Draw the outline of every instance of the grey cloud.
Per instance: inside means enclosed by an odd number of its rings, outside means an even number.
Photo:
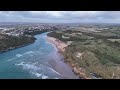
[[[52,12],[48,12],[42,11],[38,13],[31,12],[27,11],[0,11],[0,22],[8,21],[10,22],[14,21],[13,22],[17,21],[15,22],[49,22],[47,23],[53,22],[57,23],[58,22],[67,22],[65,23],[69,22],[68,23],[72,22],[70,23],[77,22],[104,22],[108,23],[106,22],[120,23],[120,11],[97,11],[94,13],[89,12],[91,11],[86,12],[88,11],[81,11],[83,12],[77,11],[63,11],[58,13]]]

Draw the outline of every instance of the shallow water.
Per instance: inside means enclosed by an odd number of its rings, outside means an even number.
[[[36,40],[37,39],[34,43],[24,47],[19,48],[9,51],[5,52],[0,54],[0,79],[64,79],[64,77],[59,74],[61,73],[58,73],[50,62],[51,62],[51,60],[59,58],[60,59],[59,55],[58,57],[56,51],[56,48],[51,44],[46,41],[46,35],[48,32],[47,33],[39,34],[40,35],[35,35]],[[57,58],[54,58],[53,57],[53,53],[55,57],[57,56]]]

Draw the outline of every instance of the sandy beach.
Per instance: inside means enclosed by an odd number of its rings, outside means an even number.
[[[72,67],[68,64],[64,62],[64,56],[63,58],[62,52],[66,51],[65,50],[65,47],[67,47],[67,44],[55,38],[51,37],[47,37],[47,41],[50,42],[50,43],[55,45],[58,51],[58,52],[51,53],[53,54],[51,55],[53,59],[49,61],[51,62],[50,63],[53,67],[55,71],[57,71],[60,75],[61,73],[61,77],[62,76],[66,79],[79,79],[79,78],[73,71]],[[59,53],[60,51],[61,53]]]
[[[51,44],[52,42],[55,46],[56,44],[56,46],[58,50],[58,51],[63,52],[65,51],[65,47],[67,47],[67,44],[55,38],[47,36],[47,39]]]

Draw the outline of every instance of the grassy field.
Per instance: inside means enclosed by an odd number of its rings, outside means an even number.
[[[119,78],[120,78],[120,46],[119,41],[120,37],[118,33],[118,30],[116,30],[117,32],[116,34],[114,29],[114,32],[109,30],[107,32],[107,30],[99,32],[83,32],[79,30],[80,31],[71,30],[65,31],[53,32],[49,33],[48,36],[54,37],[59,39],[65,42],[68,41],[72,41],[72,44],[67,47],[65,53],[64,51],[65,60],[69,62],[76,63],[78,67],[81,67],[85,69],[84,73],[88,76],[86,77],[93,77],[90,74],[91,72],[96,74],[98,76],[106,79]],[[78,52],[79,53],[84,53],[81,57],[77,57]],[[69,39],[65,39],[61,37],[64,36],[69,37]],[[83,34],[78,34],[78,33],[82,33]]]

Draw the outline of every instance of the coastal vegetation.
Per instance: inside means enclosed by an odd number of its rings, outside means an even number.
[[[0,34],[0,52],[1,52],[13,49],[19,47],[32,43],[36,40],[35,39],[34,37],[22,36],[17,37],[5,35]]]
[[[120,78],[120,39],[120,31],[118,30],[108,29],[110,30],[100,30],[95,32],[91,31],[86,31],[78,29],[74,30],[71,30],[55,31],[48,34],[48,36],[56,38],[64,42],[72,41],[72,43],[65,48],[65,52],[63,52],[64,58],[65,56],[65,61],[70,63],[72,65],[79,69],[80,68],[82,73],[85,73],[85,77],[90,78],[97,78],[112,79],[116,78],[114,79]],[[63,38],[66,37],[68,38]],[[76,71],[77,73],[77,70]]]

